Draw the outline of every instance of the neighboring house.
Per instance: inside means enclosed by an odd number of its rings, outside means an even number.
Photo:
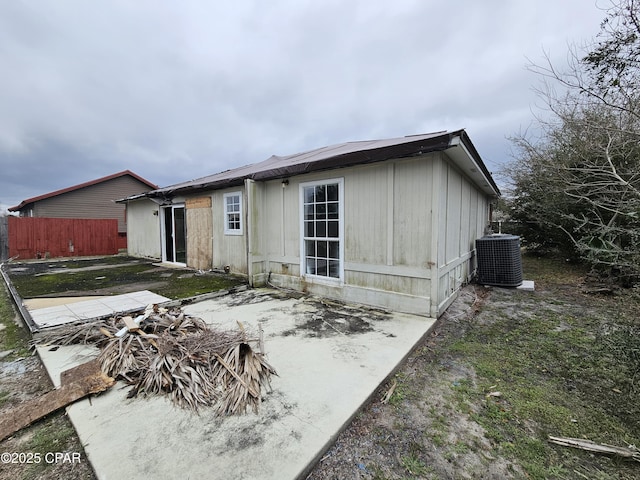
[[[72,218],[93,219],[118,219],[118,233],[126,243],[127,226],[126,221],[125,206],[114,201],[118,199],[158,188],[156,185],[128,170],[121,172],[24,200],[19,205],[9,208],[9,211],[18,212],[20,217]]]
[[[482,236],[490,220],[491,202],[501,194],[465,130],[458,130],[383,140],[344,143],[285,157],[274,156],[262,162],[126,198],[129,229],[129,254],[156,257],[166,262],[202,269],[229,267],[230,271],[246,275],[252,286],[269,284],[337,299],[436,317],[444,311],[464,283],[470,280],[476,268],[474,240]]]

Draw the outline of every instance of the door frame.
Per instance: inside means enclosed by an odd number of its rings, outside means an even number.
[[[161,227],[162,249],[162,261],[166,263],[170,263],[181,266],[186,266],[187,229],[186,222],[186,207],[184,203],[179,203],[171,205],[163,206],[161,209]],[[183,212],[184,225],[183,232],[183,240],[185,252],[184,257],[184,262],[177,261],[176,248],[176,236],[174,235],[176,228],[175,211],[182,208]],[[167,232],[167,215],[170,214],[171,226],[171,232]],[[167,243],[170,240],[171,251],[172,253],[171,258],[168,258]]]

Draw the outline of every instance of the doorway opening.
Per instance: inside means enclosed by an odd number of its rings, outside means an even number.
[[[186,232],[185,209],[184,205],[174,205],[163,208],[163,226],[164,236],[163,261],[166,262],[181,264],[186,266]]]

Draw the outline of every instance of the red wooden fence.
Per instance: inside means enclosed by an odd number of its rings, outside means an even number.
[[[28,217],[18,217],[8,216],[9,257],[16,257],[20,259],[54,257],[109,255],[117,254],[121,242],[118,237],[118,223],[116,219],[72,219]]]

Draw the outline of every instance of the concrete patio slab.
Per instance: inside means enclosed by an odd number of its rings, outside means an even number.
[[[140,308],[144,308],[150,304],[156,304],[170,301],[165,297],[145,290],[121,295],[93,297],[89,299],[78,300],[71,297],[62,304],[60,297],[51,299],[53,306],[46,306],[46,299],[41,299],[37,302],[30,303],[26,300],[25,304],[34,322],[39,329],[57,326],[84,320],[111,315]],[[29,307],[34,304],[36,308]]]
[[[121,383],[99,397],[81,401],[69,407],[68,413],[99,479],[197,478],[244,479],[292,479],[302,477],[332,443],[341,430],[433,325],[434,319],[324,301],[314,298],[265,289],[250,290],[192,304],[182,310],[222,328],[237,328],[238,320],[249,330],[263,329],[268,362],[279,372],[272,380],[273,391],[265,395],[259,413],[217,418],[209,408],[197,414],[174,407],[165,397],[126,399],[128,389]],[[94,357],[98,351],[92,347],[72,346],[53,350],[39,346],[38,352],[54,383],[58,385],[61,372]]]

